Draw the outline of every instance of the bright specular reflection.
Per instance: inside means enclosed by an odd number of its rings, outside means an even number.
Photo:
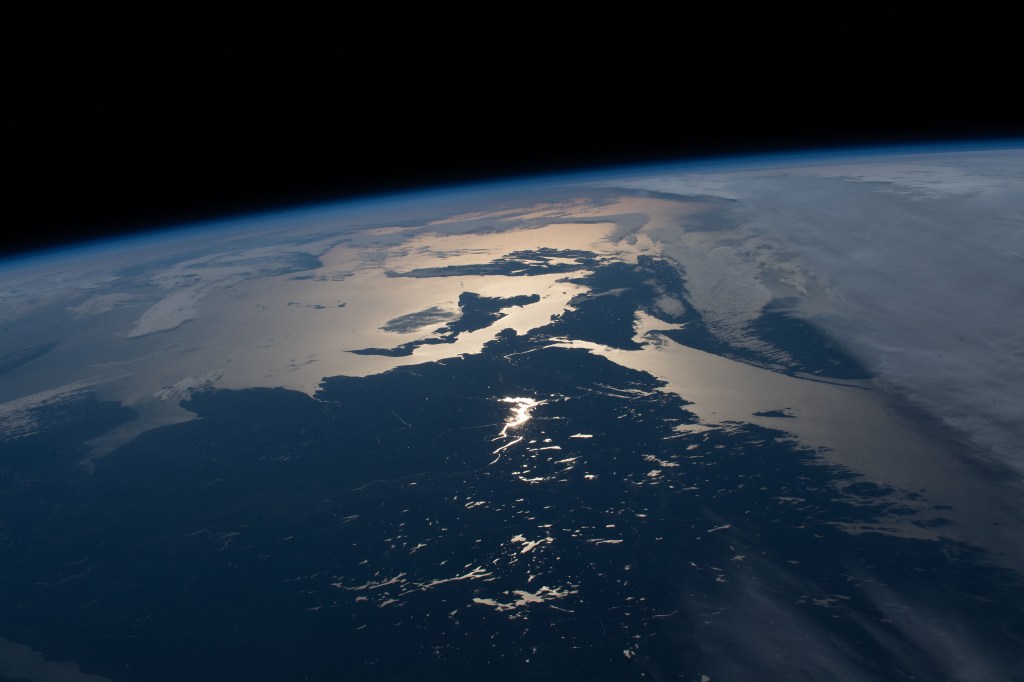
[[[499,435],[499,437],[507,437],[509,429],[515,429],[521,426],[531,419],[533,408],[546,402],[524,397],[508,397],[500,399],[500,402],[513,404],[512,412]]]

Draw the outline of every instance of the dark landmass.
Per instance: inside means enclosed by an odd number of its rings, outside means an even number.
[[[788,413],[787,409],[754,412],[753,416],[776,418],[795,418],[795,415]]]
[[[402,272],[388,271],[388,277],[448,277],[478,275],[528,276],[555,273],[565,273],[579,271],[595,261],[595,253],[577,250],[562,250],[546,248],[529,251],[514,252],[502,258],[486,263],[423,268]],[[567,259],[575,259],[576,263],[551,263],[552,258]]]
[[[399,333],[409,333],[430,325],[450,320],[455,315],[450,311],[435,306],[425,310],[397,317],[387,322],[381,329],[386,332]]]
[[[0,611],[0,628],[12,638],[118,680],[212,680],[233,677],[326,680],[358,671],[382,679],[478,680],[481,669],[497,680],[549,679],[638,680],[697,672],[716,674],[766,669],[784,679],[803,661],[792,639],[823,636],[836,660],[892,679],[945,673],[927,643],[913,640],[876,598],[880,590],[907,605],[924,604],[971,627],[997,653],[988,663],[1006,672],[1023,662],[1015,641],[1024,630],[1022,587],[1009,573],[986,564],[984,553],[960,543],[841,531],[836,524],[875,525],[883,515],[915,519],[906,504],[915,494],[875,486],[758,426],[739,424],[702,433],[676,433],[674,426],[695,421],[677,396],[657,390],[661,381],[580,350],[545,347],[546,339],[503,333],[479,355],[397,369],[377,376],[328,378],[316,398],[281,389],[201,392],[184,404],[202,419],[154,430],[96,463],[92,477],[76,466],[84,438],[126,417],[119,408],[94,401],[51,409],[52,431],[15,444],[2,461],[4,479],[26,481],[0,498],[4,545],[17,547],[0,578],[0,596],[16,607]],[[543,399],[520,432],[526,440],[496,455],[508,395]],[[546,599],[500,610],[485,601],[513,604],[519,591]],[[791,624],[784,642],[768,634],[782,613]],[[53,452],[48,475],[38,478],[40,451]],[[779,656],[754,661],[763,644]],[[517,536],[541,543],[525,554]]]
[[[411,356],[418,346],[455,343],[460,333],[475,331],[489,326],[507,315],[501,312],[505,308],[528,305],[540,301],[539,295],[524,295],[512,297],[484,297],[472,292],[463,292],[460,296],[458,304],[462,312],[459,317],[435,331],[436,336],[410,342],[391,348],[368,348],[348,351],[360,355],[373,355],[393,357]],[[444,311],[437,308],[431,308],[426,311],[396,318],[400,325],[414,324],[413,329],[420,328],[424,313],[434,316]],[[392,325],[393,320],[387,324]]]
[[[471,332],[488,327],[494,322],[506,316],[501,310],[512,307],[522,307],[540,301],[540,296],[536,294],[510,297],[486,297],[470,292],[465,292],[460,295],[459,306],[462,311],[462,315],[437,331],[443,334],[450,335],[457,335],[463,332]]]
[[[922,494],[876,485],[796,444],[781,431],[738,421],[699,432],[678,429],[698,420],[659,379],[582,350],[551,347],[551,339],[561,336],[635,349],[633,317],[666,293],[686,299],[685,283],[670,262],[647,258],[636,264],[592,263],[582,282],[592,289],[550,324],[524,336],[505,329],[478,354],[399,368],[375,376],[326,378],[316,397],[282,389],[215,390],[198,393],[182,404],[200,418],[152,430],[95,463],[94,475],[79,466],[88,440],[134,417],[130,410],[89,397],[39,408],[33,416],[50,426],[44,432],[4,443],[0,465],[0,604],[0,634],[119,682],[240,679],[533,680],[640,681],[654,679],[780,679],[945,679],[949,675],[948,642],[957,641],[956,661],[1011,680],[1024,665],[1024,589],[1017,574],[994,566],[982,549],[949,539],[923,540],[877,528],[942,528],[957,510],[921,510]],[[463,315],[437,331],[449,337],[494,323],[508,306],[532,304],[534,297],[489,298],[467,293],[459,299]],[[668,320],[687,326],[664,334],[698,347],[722,349],[690,306]],[[501,436],[513,413],[507,398],[535,399],[530,419]],[[804,328],[781,325],[768,330],[793,358]],[[831,348],[804,361],[830,367]]]
[[[566,311],[543,331],[549,337],[569,336],[570,329],[583,335],[572,337],[627,350],[637,350],[643,346],[633,338],[636,311],[641,310],[681,328],[657,332],[680,344],[790,374],[812,374],[820,377],[853,380],[871,378],[867,370],[838,344],[811,324],[788,314],[783,301],[767,306],[760,317],[747,325],[747,332],[769,346],[771,350],[758,350],[726,343],[711,332],[699,311],[687,304],[679,314],[668,314],[653,303],[663,294],[682,301],[690,300],[684,277],[677,264],[665,259],[641,255],[636,265],[598,260],[590,252],[542,249],[537,251],[516,252],[490,263],[416,270],[405,273],[388,273],[392,276],[432,277],[477,274],[529,275],[553,271],[546,268],[565,264],[547,265],[550,258],[576,258],[579,265],[566,272],[583,269],[589,270],[590,274],[566,279],[590,290],[572,301],[574,309]],[[409,356],[420,345],[453,342],[459,332],[486,327],[502,315],[494,309],[480,307],[485,303],[459,300],[464,313],[458,320],[438,330],[439,336],[407,343],[393,348],[369,348],[350,351],[362,355]]]
[[[303,307],[317,310],[343,308],[346,307],[347,303],[341,302],[330,306],[322,304],[307,304],[294,301],[291,301],[286,304],[290,307]]]

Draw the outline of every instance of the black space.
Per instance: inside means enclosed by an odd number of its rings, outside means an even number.
[[[255,17],[219,17],[122,16],[81,9],[81,17],[55,11],[12,24],[17,34],[5,94],[14,120],[6,129],[7,207],[13,220],[0,243],[0,256],[143,229],[275,207],[412,188],[611,165],[776,151],[1005,138],[1024,135],[1024,121],[1011,102],[1015,90],[1006,82],[993,87],[982,76],[1000,48],[965,55],[939,37],[910,36],[893,47],[881,47],[878,36],[860,35],[839,44],[834,33],[822,33],[809,44],[778,34],[748,43],[696,40],[694,25],[677,26],[656,17],[623,18],[622,35],[567,36],[556,32],[496,33],[493,25],[468,38],[453,31],[401,37],[359,17]]]

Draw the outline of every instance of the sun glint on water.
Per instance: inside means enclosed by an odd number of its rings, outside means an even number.
[[[547,402],[525,397],[503,397],[500,402],[513,404],[512,412],[508,419],[507,419],[501,432],[499,437],[507,437],[509,429],[515,429],[521,426],[531,419],[532,415],[532,409]]]

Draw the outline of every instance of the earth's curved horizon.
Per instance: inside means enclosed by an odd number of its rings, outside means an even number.
[[[1024,147],[895,149],[613,169],[302,207],[0,261],[0,605],[0,679],[84,681],[270,679],[626,679],[1013,680],[1024,667],[1024,317]]]

